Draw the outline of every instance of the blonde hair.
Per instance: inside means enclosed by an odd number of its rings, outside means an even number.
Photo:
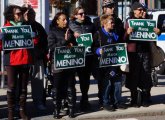
[[[105,14],[101,16],[100,19],[101,27],[105,26],[103,25],[106,24],[109,20],[113,20],[114,22],[114,17],[110,15]]]

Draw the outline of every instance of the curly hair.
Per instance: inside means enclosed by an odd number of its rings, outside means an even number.
[[[59,26],[58,25],[57,21],[61,15],[65,15],[65,16],[67,15],[63,12],[58,12],[54,17],[50,25],[50,28],[55,27]]]
[[[21,12],[21,7],[16,5],[11,5],[9,6],[5,9],[4,15],[5,19],[5,23],[7,21],[14,21],[14,12],[16,9],[20,9]]]

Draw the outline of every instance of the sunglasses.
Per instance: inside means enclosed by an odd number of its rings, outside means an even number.
[[[136,9],[139,11],[143,11],[143,9],[139,8],[141,9]]]
[[[81,16],[86,14],[83,12],[82,13],[78,13],[76,14]]]
[[[114,5],[110,5],[106,7],[109,8],[111,9],[115,7]]]
[[[15,15],[21,16],[23,14],[20,12],[14,14],[17,14]]]

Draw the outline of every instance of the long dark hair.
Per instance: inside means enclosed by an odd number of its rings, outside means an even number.
[[[21,12],[21,7],[16,5],[11,5],[7,7],[4,12],[5,22],[6,23],[8,21],[14,21],[14,10],[19,9],[20,9]]]
[[[52,27],[57,27],[58,25],[57,21],[61,15],[65,15],[65,16],[67,15],[63,12],[58,12],[54,17],[52,21],[52,23],[51,21],[49,28],[50,26],[50,30]]]

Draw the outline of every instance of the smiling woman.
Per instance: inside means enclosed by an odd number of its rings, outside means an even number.
[[[130,17],[126,24],[125,41],[127,41],[128,49],[129,69],[130,70],[128,74],[127,75],[126,83],[126,87],[130,89],[131,95],[131,100],[130,104],[131,106],[140,107],[141,105],[145,107],[147,107],[150,105],[151,97],[150,91],[152,87],[151,70],[152,51],[151,46],[152,46],[152,42],[148,42],[149,40],[151,41],[153,37],[157,38],[156,31],[156,30],[154,32],[150,33],[150,31],[140,31],[140,29],[136,30],[136,27],[135,26],[138,26],[140,25],[140,27],[147,26],[145,30],[149,29],[150,25],[152,26],[152,30],[157,29],[153,26],[153,23],[150,24],[151,21],[147,20],[140,20],[142,19],[149,19],[147,18],[143,18],[144,8],[141,3],[135,1],[131,8],[133,13]],[[134,20],[141,21],[141,22],[134,23],[134,26],[128,26],[128,21],[130,21],[133,19],[134,22]],[[142,92],[139,98],[139,92],[138,88],[139,88],[143,91]],[[140,37],[144,38],[147,40],[139,41]],[[137,37],[138,38],[131,38],[131,35],[133,35]],[[148,23],[141,23],[142,21],[146,22]],[[142,97],[142,100],[138,99]]]
[[[69,109],[68,107],[69,111],[68,114],[70,118],[73,118],[75,116],[76,100],[75,78],[75,73],[74,69],[70,69],[70,68],[63,70],[59,70],[53,67],[52,66],[53,76],[53,96],[54,112],[53,114],[54,118],[60,118],[60,110],[62,106],[62,102],[63,98],[65,102],[66,99],[68,99]],[[67,18],[66,14],[62,12],[58,12],[54,17],[50,25],[50,29],[48,35],[48,46],[50,50],[50,54],[52,62],[53,63],[53,59],[58,59],[61,57],[54,58],[57,51],[59,53],[65,53],[66,51],[66,54],[70,53],[70,49],[68,48],[72,48],[72,46],[76,45],[76,42],[74,37],[70,30],[67,27]],[[53,64],[57,66],[65,66],[74,62],[74,60],[69,61],[65,59],[61,61]],[[59,48],[66,47],[69,49],[65,50],[57,50],[59,46]]]
[[[80,46],[81,45],[87,47],[85,48],[89,48],[85,50],[89,50],[89,52],[86,51],[85,63],[85,67],[80,67],[76,69],[77,72],[79,77],[80,83],[80,87],[82,95],[80,103],[80,108],[82,111],[86,111],[90,109],[90,105],[88,99],[88,92],[90,81],[90,75],[94,66],[95,66],[93,60],[94,62],[94,57],[92,53],[90,52],[91,44],[92,42],[87,39],[82,39],[82,42],[78,42],[78,46]],[[91,34],[93,35],[95,31],[95,29],[94,25],[90,20],[90,19],[85,13],[85,9],[81,6],[80,6],[76,8],[72,11],[72,14],[70,18],[69,27],[74,34],[75,39],[78,40],[82,35],[86,35],[90,33]],[[85,40],[87,41],[84,41]]]
[[[27,87],[29,72],[29,64],[32,64],[32,57],[31,52],[29,49],[23,48],[25,49],[19,48],[21,49],[15,49],[15,48],[11,50],[4,50],[4,62],[5,68],[7,72],[7,81],[8,85],[7,94],[8,112],[8,118],[9,120],[13,120],[14,118],[14,109],[16,92],[15,88],[17,88],[21,91],[20,92],[16,94],[19,96],[20,113],[20,117],[27,120],[29,119],[25,112],[25,108],[27,92]],[[5,20],[5,27],[12,28],[7,26],[12,26],[14,29],[17,25],[18,26],[20,27],[23,23],[22,20],[22,16],[21,7],[20,7],[16,5],[11,5],[6,7],[4,14]],[[17,45],[21,44],[14,41],[10,44],[12,46],[17,44]],[[14,33],[13,33],[9,35],[17,34],[18,30],[14,30]],[[6,37],[4,40],[10,40],[10,39]],[[19,82],[17,85],[16,82]],[[22,40],[21,43],[22,44],[23,44]],[[16,86],[19,85],[21,86]]]

